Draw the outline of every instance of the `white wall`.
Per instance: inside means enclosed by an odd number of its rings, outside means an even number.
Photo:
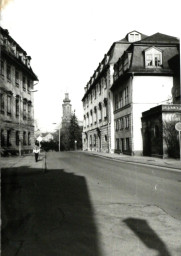
[[[133,151],[142,151],[142,145],[141,124],[141,120],[142,112],[149,110],[151,108],[161,104],[166,104],[166,100],[171,97],[171,90],[173,86],[173,77],[163,76],[134,76],[132,85],[133,87],[132,95],[133,95],[132,101],[133,103],[133,141],[134,146]]]

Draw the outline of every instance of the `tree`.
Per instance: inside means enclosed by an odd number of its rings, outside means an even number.
[[[175,124],[178,122],[176,121],[165,121],[163,124],[163,137],[166,143],[167,147],[167,152],[169,157],[179,158],[179,146],[178,131],[176,131],[175,126]]]
[[[69,135],[69,146],[70,150],[77,149],[81,149],[82,147],[82,130],[78,123],[77,116],[76,118],[75,112],[71,117],[70,123],[68,131]]]
[[[62,128],[60,132],[60,147],[61,151],[65,151],[78,149],[82,149],[82,128],[79,126],[77,118],[74,113],[71,117],[70,122],[67,126],[67,127]],[[55,140],[58,144],[59,138],[59,132],[58,130],[53,134],[54,138],[54,142]]]

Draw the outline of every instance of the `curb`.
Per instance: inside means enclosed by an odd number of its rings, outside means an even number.
[[[138,160],[132,161],[133,160],[123,159],[107,156],[101,155],[93,153],[85,152],[88,154],[96,156],[102,158],[109,159],[120,162],[127,162],[132,164],[137,163],[135,164],[147,165],[159,167],[173,169],[176,171],[180,171],[181,173],[181,168],[173,166],[165,166],[168,164],[166,163],[165,162],[166,165],[160,164],[154,163],[156,164],[152,163],[148,162],[149,163],[145,162],[142,162]]]

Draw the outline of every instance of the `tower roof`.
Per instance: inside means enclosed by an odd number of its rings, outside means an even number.
[[[65,93],[65,99],[62,101],[65,103],[70,103],[71,101],[69,98],[69,93]]]

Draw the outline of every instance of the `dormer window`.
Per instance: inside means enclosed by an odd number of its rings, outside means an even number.
[[[145,64],[146,68],[157,68],[161,67],[162,63],[162,51],[157,48],[153,47],[150,48],[145,51]]]
[[[137,33],[139,32],[134,31],[128,34],[128,41],[131,42],[135,42],[141,40],[141,34]]]

